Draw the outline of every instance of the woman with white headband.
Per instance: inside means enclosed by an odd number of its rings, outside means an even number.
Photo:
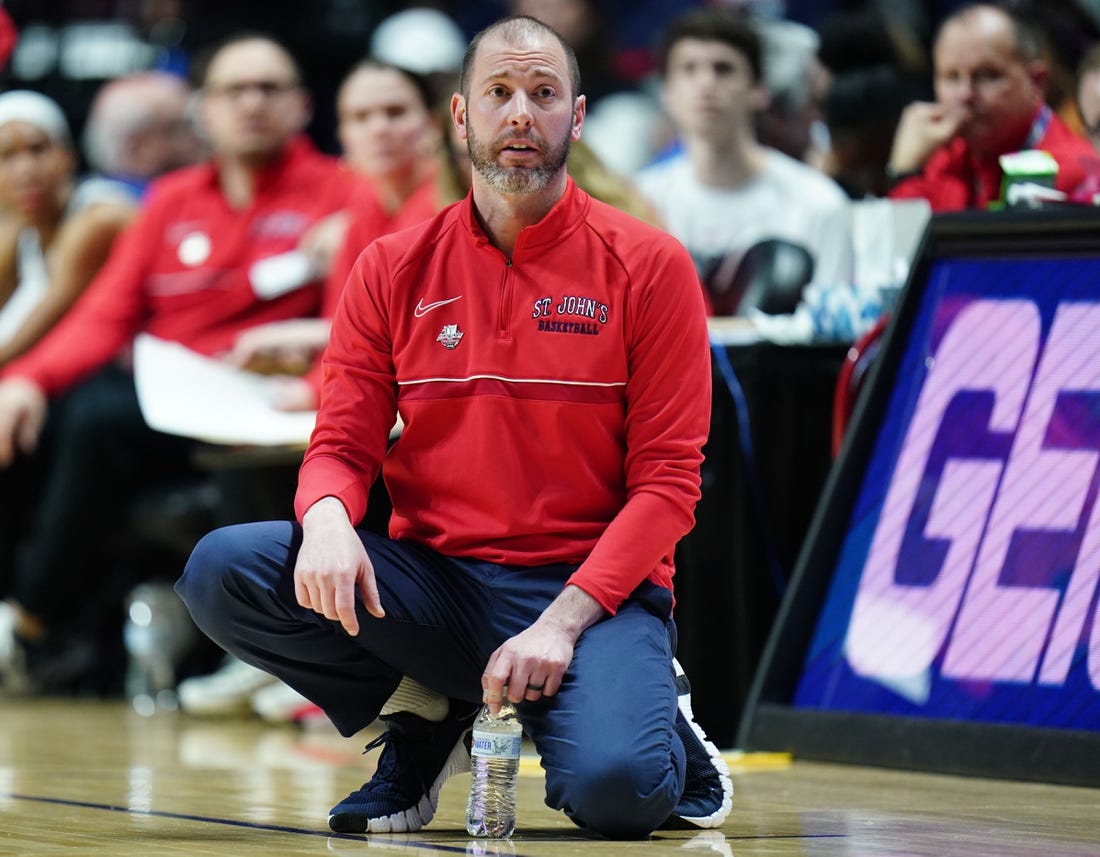
[[[104,200],[75,192],[76,157],[65,116],[54,101],[36,92],[18,90],[0,94],[0,321],[0,368],[35,344],[73,304],[105,260],[114,240],[133,214],[134,205],[113,194]]]

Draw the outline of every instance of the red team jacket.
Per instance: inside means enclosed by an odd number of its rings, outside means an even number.
[[[318,314],[322,303],[323,283],[315,278],[281,295],[266,297],[256,294],[250,272],[257,261],[293,250],[304,232],[322,218],[345,207],[357,181],[331,158],[319,154],[303,136],[292,142],[283,158],[261,175],[252,205],[244,212],[229,209],[212,162],[174,172],[154,183],[139,215],[117,240],[108,260],[78,302],[39,345],[6,368],[3,375],[28,377],[50,394],[62,392],[114,358],[141,330],[209,355],[228,350],[241,330],[263,322]]]
[[[299,517],[321,497],[336,496],[356,523],[365,512],[368,490],[385,457],[384,475],[394,506],[390,535],[423,543],[444,554],[523,566],[580,563],[572,581],[612,613],[645,578],[671,589],[673,548],[693,524],[693,508],[700,494],[701,450],[709,429],[710,367],[704,307],[692,260],[674,238],[589,197],[570,181],[563,197],[541,222],[521,231],[511,261],[490,243],[474,216],[469,196],[424,224],[378,239],[361,255],[346,285],[325,358],[321,410],[299,477],[295,508]],[[387,436],[397,409],[406,423],[402,435],[387,454]]]
[[[891,199],[925,198],[929,201],[934,212],[944,212],[971,209],[984,209],[1000,196],[1003,176],[997,157],[980,163],[972,156],[964,139],[956,138],[934,152],[919,174],[901,181],[888,193]],[[1033,124],[1029,136],[1034,136],[1035,140],[1021,140],[1017,149],[1032,148],[1047,151],[1059,164],[1055,187],[1070,195],[1085,181],[1089,163],[1095,163],[1096,155],[1090,143],[1077,135],[1055,114],[1042,109],[1035,119],[1044,118],[1043,127]]]

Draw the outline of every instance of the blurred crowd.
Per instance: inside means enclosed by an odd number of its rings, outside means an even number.
[[[732,316],[780,338],[853,338],[873,325],[906,275],[905,253],[882,252],[908,203],[929,211],[996,208],[1009,204],[1092,204],[1100,188],[1100,52],[1100,14],[1094,4],[1059,0],[982,5],[904,0],[633,2],[622,0],[503,0],[489,4],[340,1],[218,4],[189,0],[7,0],[0,13],[0,694],[127,693],[149,710],[176,700],[198,714],[253,710],[272,720],[309,719],[316,710],[272,679],[201,644],[169,588],[195,540],[217,523],[289,515],[298,450],[215,449],[193,438],[163,435],[146,426],[134,388],[131,344],[145,332],[272,378],[271,406],[288,412],[315,409],[330,319],[361,248],[380,235],[422,222],[468,193],[471,153],[453,134],[449,103],[469,35],[503,14],[535,16],[555,27],[576,50],[588,105],[582,140],[569,150],[569,174],[594,197],[669,230],[691,251],[712,316]],[[386,527],[386,497],[380,486],[367,526]],[[1005,161],[1022,149],[1045,153],[1042,161]],[[825,305],[839,308],[826,329],[821,322]]]

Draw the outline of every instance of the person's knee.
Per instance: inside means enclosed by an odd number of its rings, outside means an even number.
[[[254,578],[258,542],[267,540],[266,524],[227,526],[210,532],[196,544],[175,587],[177,593],[187,606],[197,624],[210,636],[217,639],[221,625],[231,625],[234,617],[233,603],[242,593],[251,588],[250,580]]]
[[[670,815],[675,805],[675,798],[669,790],[668,762],[664,771],[656,771],[652,763],[633,753],[624,753],[615,758],[596,753],[587,753],[579,766],[574,767],[563,784],[568,793],[564,803],[566,811],[572,820],[583,828],[613,839],[634,839],[646,837]]]
[[[195,545],[181,575],[175,585],[176,592],[188,607],[192,614],[201,625],[200,614],[212,607],[211,601],[217,599],[217,594],[221,588],[221,577],[227,566],[225,547],[226,543],[231,541],[223,529],[219,529],[207,534]]]

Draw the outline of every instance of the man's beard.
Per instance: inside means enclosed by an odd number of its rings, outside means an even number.
[[[481,175],[490,187],[501,193],[514,194],[532,193],[544,189],[566,163],[570,145],[570,138],[567,134],[558,147],[548,148],[544,139],[529,131],[524,137],[534,143],[544,155],[544,161],[535,167],[503,167],[496,161],[496,153],[500,147],[507,144],[515,135],[510,133],[503,135],[492,144],[487,145],[480,142],[469,125],[467,131],[469,153],[473,169]]]

